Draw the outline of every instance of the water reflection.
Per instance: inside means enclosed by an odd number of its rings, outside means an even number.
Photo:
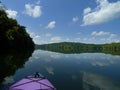
[[[39,50],[35,50],[31,57],[29,59],[30,54],[28,56],[24,54],[20,56],[18,55],[13,55],[13,54],[6,56],[1,57],[0,59],[2,59],[5,61],[0,63],[6,63],[3,65],[7,66],[7,68],[6,69],[4,69],[9,71],[10,70],[14,72],[6,75],[3,74],[3,77],[4,81],[2,80],[3,81],[2,84],[7,85],[8,83],[12,83],[17,81],[28,75],[29,75],[37,71],[39,72],[49,79],[57,89],[58,90],[119,90],[120,88],[120,77],[119,79],[120,73],[119,69],[120,67],[120,56],[114,56],[109,54],[99,53],[91,53],[71,54],[65,54],[52,52]],[[8,68],[10,64],[13,70]],[[18,62],[13,62],[13,60],[18,60]],[[2,72],[6,73],[3,69],[3,72],[2,69],[0,69]],[[2,88],[4,87],[0,88],[2,90],[6,90]],[[20,61],[23,60],[23,62]],[[11,64],[7,63],[10,62],[10,63]],[[4,67],[2,66],[0,66],[0,67]]]
[[[94,90],[92,89],[97,90],[120,90],[120,82],[118,83],[116,83],[109,78],[106,77],[101,75],[89,72],[84,71],[83,74],[83,86],[84,90]]]
[[[41,70],[39,70],[45,74],[43,75],[47,75],[51,77],[52,78],[49,78],[54,84],[58,90],[75,90],[73,89],[80,90],[115,90],[119,90],[119,86],[120,80],[119,78],[120,74],[119,70],[120,66],[120,56],[114,56],[109,54],[99,53],[91,53],[73,54],[67,54],[57,53],[46,51],[36,50],[33,55],[33,57],[29,60],[34,60],[34,64],[35,64],[37,68],[37,65],[40,66]],[[110,88],[108,87],[110,84]],[[53,75],[55,76],[50,76]],[[119,83],[115,83],[118,82],[119,82]],[[115,89],[113,89],[114,87]],[[48,72],[45,72],[46,71]],[[88,71],[90,72],[87,72]]]
[[[54,75],[54,68],[50,66],[51,67],[47,66],[45,67],[47,72],[50,74]]]
[[[0,53],[0,88],[2,84],[4,85],[12,83],[15,81],[13,76],[18,69],[23,67],[25,63],[32,54],[33,51],[27,51],[23,52],[18,52],[4,53]],[[5,90],[4,88],[3,90]],[[1,87],[0,89],[1,90]]]
[[[14,83],[15,81],[13,77],[14,76],[7,76],[9,77],[5,77],[3,82],[1,83],[4,84]]]

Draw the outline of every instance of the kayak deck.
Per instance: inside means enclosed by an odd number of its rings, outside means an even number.
[[[8,89],[10,90],[56,90],[56,88],[44,77],[40,75],[39,77],[34,77],[33,75],[31,76],[26,77],[14,84]]]

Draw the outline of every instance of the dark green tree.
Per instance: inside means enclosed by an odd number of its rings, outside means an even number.
[[[26,31],[25,27],[18,24],[18,22],[14,19],[7,17],[7,15],[4,9],[0,9],[0,50],[5,49],[12,50],[10,49],[15,50],[21,50],[30,49],[34,49],[34,42],[33,42],[31,37],[30,36]]]

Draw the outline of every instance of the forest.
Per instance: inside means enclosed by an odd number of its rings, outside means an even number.
[[[32,39],[28,33],[26,32],[26,28],[23,26],[22,26],[19,24],[18,23],[16,20],[8,17],[6,12],[5,12],[4,8],[0,7],[0,51],[4,51],[5,50],[9,51],[14,50],[12,51],[16,50],[20,50],[19,51],[23,50],[27,50],[34,49],[35,44],[34,43]]]
[[[106,53],[119,54],[120,56],[120,43],[116,43],[104,44],[87,44],[83,43],[71,42],[63,42],[59,43],[54,43],[50,44],[36,45],[36,49],[39,49],[51,51],[63,53],[82,53],[85,52],[83,53],[88,52],[101,52]]]

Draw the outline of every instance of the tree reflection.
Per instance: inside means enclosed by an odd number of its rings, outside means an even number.
[[[30,51],[18,52],[14,52],[16,51],[7,53],[0,52],[0,83],[3,82],[5,77],[9,76],[14,75],[14,72],[15,74],[16,70],[18,70],[18,69],[23,67],[25,63],[29,58],[32,54],[33,50],[28,50]]]

